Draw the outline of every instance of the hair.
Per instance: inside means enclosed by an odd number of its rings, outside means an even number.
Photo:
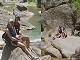
[[[20,21],[20,17],[17,17],[15,15],[15,21],[16,19],[17,18],[19,18]]]
[[[10,25],[8,21],[7,28],[9,29],[10,33],[12,32],[12,28],[9,27]]]
[[[16,33],[19,34],[20,28],[20,24],[18,24],[20,23],[16,24],[16,20],[15,18],[14,26],[16,30]]]
[[[59,26],[59,30],[61,27],[63,26]]]
[[[16,18],[18,17],[15,17],[14,25],[16,25]],[[19,18],[20,18],[20,17],[19,16]],[[19,20],[20,22],[20,19]],[[18,25],[19,25],[19,24],[18,23]]]
[[[63,29],[64,30],[66,30],[64,26]]]

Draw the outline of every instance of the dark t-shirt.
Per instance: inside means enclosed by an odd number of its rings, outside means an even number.
[[[20,24],[16,24],[16,22],[14,22],[14,26],[16,30],[16,32],[19,36],[20,27]]]
[[[58,31],[61,35],[62,32],[62,29],[58,29]]]
[[[16,46],[18,41],[16,40],[17,41],[12,41],[9,36],[8,36],[6,32],[2,35],[2,38],[4,38],[7,44],[8,43],[10,46],[17,47],[12,44],[13,42]],[[10,32],[11,36],[17,39],[16,35],[16,31],[15,28],[11,30],[8,31]]]

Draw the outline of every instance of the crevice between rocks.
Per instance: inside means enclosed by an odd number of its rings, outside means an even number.
[[[62,57],[63,58],[67,58],[62,52],[59,46],[57,46],[53,43],[51,41],[51,45],[61,53]]]
[[[57,57],[51,53],[47,51],[42,49],[41,54],[42,56],[49,55],[52,57]],[[43,53],[44,51],[44,55]]]
[[[50,8],[46,8],[46,11],[52,8],[54,8],[61,5],[67,4],[67,2],[63,2],[58,5],[49,7]]]

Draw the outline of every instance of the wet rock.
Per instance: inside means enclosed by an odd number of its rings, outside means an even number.
[[[16,7],[19,11],[23,11],[27,10],[27,7],[23,6],[16,5]]]

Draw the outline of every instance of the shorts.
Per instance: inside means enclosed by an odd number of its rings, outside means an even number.
[[[11,41],[11,43],[13,46],[17,46],[18,42],[17,40],[15,41]]]
[[[5,32],[2,36],[2,37],[6,43],[7,43],[11,46],[16,47],[18,42],[17,40],[15,41],[11,41],[11,40]]]

